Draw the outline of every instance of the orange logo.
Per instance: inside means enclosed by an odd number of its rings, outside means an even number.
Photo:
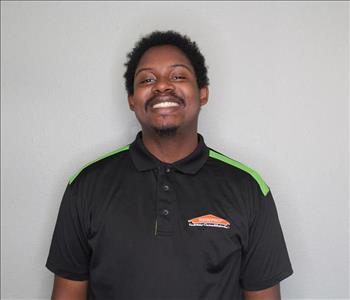
[[[200,226],[217,227],[229,229],[230,227],[230,223],[224,219],[217,217],[213,215],[209,214],[209,215],[202,216],[188,220],[188,221],[189,226]]]

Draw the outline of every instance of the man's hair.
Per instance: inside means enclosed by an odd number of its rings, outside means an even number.
[[[195,72],[198,87],[201,88],[209,84],[209,80],[207,76],[207,68],[205,64],[205,59],[195,42],[190,40],[186,35],[182,35],[174,31],[155,31],[145,36],[136,43],[134,48],[127,55],[126,70],[124,74],[125,81],[125,85],[128,95],[133,95],[134,91],[134,78],[135,72],[141,58],[146,51],[152,47],[164,45],[171,45],[176,47],[182,51],[190,61]]]

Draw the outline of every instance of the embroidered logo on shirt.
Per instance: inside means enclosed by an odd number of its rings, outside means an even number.
[[[230,223],[224,219],[218,217],[210,214],[208,215],[202,216],[188,220],[189,227],[190,226],[201,226],[216,227],[228,229],[230,228]]]

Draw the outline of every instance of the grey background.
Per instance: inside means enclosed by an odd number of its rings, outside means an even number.
[[[53,276],[44,266],[60,201],[69,177],[84,164],[107,152],[131,142],[139,127],[127,105],[123,79],[125,55],[141,35],[156,29],[174,29],[187,34],[198,42],[207,60],[211,82],[209,103],[201,112],[199,131],[203,134],[208,145],[256,169],[270,186],[275,198],[295,273],[281,284],[285,299],[349,298],[348,155],[348,114],[348,66],[348,22],[349,6],[347,2],[73,2],[5,2],[1,1],[1,116],[2,168],[1,185],[2,207],[2,262],[1,278],[3,299],[49,299]]]

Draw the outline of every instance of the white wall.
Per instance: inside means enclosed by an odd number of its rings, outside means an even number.
[[[139,37],[156,29],[174,29],[187,34],[199,44],[209,64],[210,88],[210,103],[202,110],[200,129],[208,145],[249,165],[260,172],[273,191],[295,273],[281,284],[285,299],[324,298],[328,299],[347,298],[349,281],[348,174],[348,54],[348,2],[164,2],[28,2],[1,1],[1,66],[2,168],[1,185],[2,207],[2,299],[48,299],[51,291],[52,274],[44,267],[60,201],[69,176],[84,164],[102,154],[132,141],[139,127],[127,106],[123,78],[125,56]]]

